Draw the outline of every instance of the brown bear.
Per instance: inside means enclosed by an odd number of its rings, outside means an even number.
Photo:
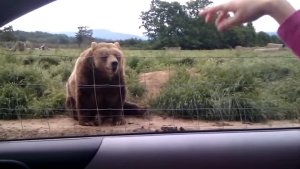
[[[144,115],[148,107],[140,107],[133,103],[125,101],[126,96],[125,75],[125,57],[118,42],[112,43],[100,43],[92,42],[91,47],[82,52],[76,61],[74,68],[66,84],[66,101],[65,105],[71,116],[76,120],[78,120],[79,125],[90,126],[99,125],[104,118],[107,117],[113,116],[112,121],[114,125],[122,125],[126,123],[124,115]],[[123,114],[122,109],[125,109]]]

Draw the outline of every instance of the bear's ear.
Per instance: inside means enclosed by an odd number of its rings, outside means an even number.
[[[114,45],[116,45],[118,49],[121,49],[119,42],[115,42]]]
[[[89,49],[86,54],[86,57],[92,57],[93,55],[93,50],[91,49]]]
[[[96,49],[97,43],[96,42],[92,42],[91,45],[92,50],[94,51]]]

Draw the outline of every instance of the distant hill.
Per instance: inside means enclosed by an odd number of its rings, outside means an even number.
[[[144,36],[140,36],[128,34],[121,33],[115,32],[109,31],[111,30],[101,29],[94,29],[93,32],[93,37],[95,38],[111,40],[124,40],[134,38],[145,40],[149,39],[148,38]],[[67,32],[61,31],[63,32],[53,32],[51,33],[60,34],[64,34],[71,37],[75,37],[75,33],[77,32]],[[271,35],[275,35],[278,36],[277,33],[278,32],[265,32],[268,34],[271,36]]]
[[[36,42],[45,43],[58,43],[63,44],[76,43],[75,34],[76,32],[67,31],[55,32],[41,32],[43,31],[28,32],[17,30],[19,31],[16,31],[17,38],[20,40],[28,40]],[[111,30],[101,29],[94,29],[93,32],[93,37],[99,40],[99,39],[104,40],[124,40],[134,38],[143,40],[147,40],[148,38],[144,36],[140,36],[134,35],[115,32],[109,31]],[[274,35],[278,36],[276,32],[265,32],[270,35]]]
[[[48,44],[76,44],[75,32],[59,32],[53,33],[40,31],[28,32],[19,30],[15,30],[14,34],[16,35],[17,40],[24,41],[28,41],[39,44],[45,43]],[[141,36],[113,32],[108,30],[104,30],[98,29],[94,31],[94,36],[93,36],[98,42],[103,41],[111,40],[113,41],[117,40],[122,41],[133,38],[140,39],[140,40],[136,41],[132,41],[128,40],[131,45],[137,43],[145,43],[140,41],[143,40],[147,40],[148,38]],[[277,35],[277,33],[275,32],[266,32],[269,36],[272,35]]]
[[[124,40],[134,38],[145,40],[147,40],[147,37],[134,35],[121,33],[113,32],[109,30],[103,29],[93,29],[93,37],[95,38],[111,40]],[[64,34],[71,37],[75,37],[75,33],[77,32],[52,32],[50,33],[60,34]]]
[[[277,32],[265,32],[270,35],[269,36],[275,35],[278,36]]]

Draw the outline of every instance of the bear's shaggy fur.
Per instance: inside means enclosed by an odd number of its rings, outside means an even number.
[[[74,119],[78,121],[79,125],[88,126],[100,125],[100,120],[102,120],[108,116],[112,116],[113,125],[122,125],[126,123],[124,115],[142,115],[146,112],[147,108],[145,107],[140,107],[133,103],[127,102],[125,100],[126,96],[125,75],[125,57],[118,42],[112,43],[100,43],[92,42],[91,47],[82,52],[76,62],[73,70],[66,84],[66,108]],[[124,114],[122,108],[131,110],[124,110]]]

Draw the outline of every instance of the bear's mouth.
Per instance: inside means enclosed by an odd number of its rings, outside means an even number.
[[[111,69],[107,67],[106,66],[107,71],[111,74],[115,74],[117,71],[117,69]]]

